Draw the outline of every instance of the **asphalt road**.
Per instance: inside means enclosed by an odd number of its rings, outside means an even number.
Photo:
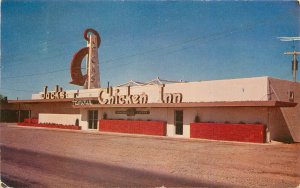
[[[300,144],[251,144],[215,141],[178,139],[146,136],[136,136],[117,134],[109,134],[94,132],[90,132],[20,127],[1,124],[1,180],[10,186],[19,187],[115,187],[172,187],[176,186],[185,187],[295,187],[300,184]]]

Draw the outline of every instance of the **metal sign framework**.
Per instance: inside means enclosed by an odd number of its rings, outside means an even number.
[[[86,89],[99,88],[100,86],[99,66],[98,59],[98,48],[100,47],[101,39],[99,33],[93,29],[86,29],[84,32],[84,37],[87,42],[87,47],[81,49],[75,53],[71,62],[71,66],[70,69],[72,81],[69,82],[72,84],[82,86]],[[81,69],[81,65],[83,60],[87,55],[87,74],[83,75]],[[88,34],[91,33],[90,35]]]

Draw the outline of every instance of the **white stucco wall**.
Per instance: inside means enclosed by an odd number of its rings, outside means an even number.
[[[88,117],[87,110],[85,109],[80,109],[81,117],[80,121],[80,125],[83,131],[84,130],[88,130],[88,124],[87,120],[88,122]]]
[[[81,118],[81,114],[55,114],[39,113],[39,118],[38,116],[39,122],[40,123],[53,123],[58,124],[71,125],[75,125],[76,119],[80,120]]]
[[[196,82],[180,83],[166,84],[164,88],[164,93],[182,93],[183,97],[182,102],[203,102],[226,101],[256,101],[267,100],[268,84],[268,77],[256,77],[254,78],[232,79],[228,80],[224,80],[204,81]],[[160,85],[148,85],[146,86],[137,86],[131,87],[131,94],[140,94],[144,92],[148,95],[148,103],[155,103],[159,102],[160,96]],[[120,95],[126,94],[128,88],[124,87],[119,88],[115,88],[120,90]]]
[[[267,100],[268,84],[268,77],[257,77],[255,78],[250,78],[236,79],[224,80],[204,81],[196,82],[180,83],[166,84],[164,88],[164,93],[182,93],[183,97],[182,102],[203,102],[226,101],[248,101]],[[140,94],[144,92],[148,95],[148,103],[155,103],[159,102],[160,94],[160,85],[149,85],[147,86],[139,86],[131,87],[131,94]],[[117,88],[120,89],[120,94],[126,94],[128,88]]]
[[[271,88],[272,93],[271,98],[272,96],[272,100],[289,101],[289,93],[290,91],[294,92],[294,102],[298,103],[296,107],[282,108],[281,107],[279,111],[273,113],[276,113],[280,115],[274,115],[273,118],[273,122],[271,126],[276,127],[280,127],[284,126],[283,128],[277,129],[276,134],[274,131],[274,137],[279,137],[284,136],[280,130],[287,127],[290,134],[295,142],[300,142],[300,83],[298,82],[294,82],[272,78],[269,78],[270,90]],[[280,124],[277,122],[281,122]]]
[[[256,77],[252,78],[232,79],[224,80],[202,81],[195,82],[179,83],[166,84],[164,88],[164,93],[182,93],[183,97],[182,102],[203,102],[226,101],[248,101],[267,100],[268,84],[268,77]],[[144,93],[148,95],[148,103],[155,103],[160,102],[160,85],[146,85],[144,86],[134,86],[130,88],[131,94],[139,94]],[[102,89],[83,89],[79,90],[77,98],[90,97],[98,97],[101,90],[104,90],[106,93],[106,89]],[[127,95],[127,87],[119,87],[117,88],[113,88],[114,90],[119,89],[120,91],[119,95]],[[67,98],[72,96],[78,91],[76,90],[67,90]],[[38,94],[33,94],[32,97],[34,99],[42,99],[41,95],[42,91]]]
[[[196,115],[198,114],[202,122],[223,122],[238,123],[242,122],[247,123],[254,123],[259,122],[264,124],[268,123],[268,108],[246,107],[225,107],[221,108],[217,107],[213,108],[209,108],[137,108],[136,111],[144,111],[149,110],[151,114],[137,114],[134,116],[128,116],[125,114],[116,114],[115,111],[125,111],[129,108],[105,108],[98,109],[98,115],[99,119],[102,119],[104,111],[107,115],[108,120],[109,119],[138,120],[143,120],[147,121],[150,120],[155,121],[153,120],[165,121],[167,124],[167,136],[171,136],[189,138],[190,136],[190,123],[194,121]],[[175,135],[175,125],[174,120],[175,110],[183,110],[183,135]],[[80,125],[83,130],[88,130],[88,125],[87,118],[88,110],[82,108],[81,113],[81,118]],[[98,127],[99,130],[99,124]]]
[[[193,82],[185,83],[167,84],[165,87],[165,92],[170,93],[174,93],[179,92],[183,94],[183,102],[203,102],[226,101],[248,101],[263,100],[267,100],[267,83],[268,77],[257,77],[255,78],[246,78],[240,79],[220,80],[209,81]]]
[[[182,102],[204,102],[227,101],[265,101],[269,100],[278,101],[289,101],[289,91],[294,91],[296,104],[300,102],[300,83],[295,83],[290,81],[277,79],[268,77],[256,77],[254,78],[231,79],[225,80],[202,81],[196,82],[180,83],[166,84],[164,88],[164,93],[181,93],[183,97]],[[190,137],[190,123],[193,122],[197,112],[200,117],[201,121],[226,122],[237,123],[241,122],[248,123],[260,122],[267,125],[271,133],[270,137],[275,139],[288,136],[290,133],[296,142],[300,142],[300,104],[295,107],[271,109],[266,107],[226,107],[192,108],[184,108],[176,110],[183,110],[184,115],[183,124],[183,135],[179,137]],[[98,116],[100,120],[103,116],[103,112],[107,113],[109,119],[147,120],[159,120],[167,122],[167,136],[175,136],[174,113],[175,108],[135,108],[139,111],[149,110],[151,114],[137,114],[134,116],[128,116],[125,114],[116,114],[115,111],[126,111],[127,109],[125,104],[123,108],[108,108],[88,109],[90,110],[98,110]],[[148,95],[148,103],[155,103],[160,102],[160,92],[161,86],[157,85],[149,85],[145,86],[135,86],[130,88],[131,95],[144,93]],[[98,97],[100,91],[105,89],[97,89],[67,90],[68,97],[73,96],[75,91],[79,93],[78,98],[85,97]],[[62,123],[62,116],[66,117],[66,114],[56,114],[46,115],[40,114],[39,118],[41,122],[49,122]],[[82,130],[88,130],[87,113],[87,109],[80,109],[79,119]],[[120,89],[119,95],[127,95],[127,87],[120,87],[113,90]],[[74,125],[76,115],[68,120],[64,120],[63,124],[67,124],[66,121]],[[68,110],[60,113],[73,113],[69,108],[61,108]],[[37,94],[33,94],[33,98],[38,99],[41,93]],[[53,108],[54,113],[59,108]],[[78,112],[73,109],[74,113]],[[60,107],[60,104],[56,106]]]
[[[223,123],[221,122],[238,123],[242,122],[245,123],[254,123],[259,122],[264,124],[268,124],[268,112],[267,108],[245,107],[216,107],[214,108],[185,108],[179,109],[181,108],[174,109],[172,108],[168,109],[167,118],[167,136],[179,136],[175,135],[175,131],[174,118],[175,110],[183,110],[183,135],[178,137],[190,138],[190,123],[194,122],[197,113],[201,122],[218,122]]]

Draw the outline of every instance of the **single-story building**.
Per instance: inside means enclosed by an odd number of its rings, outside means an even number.
[[[221,140],[229,140],[264,143],[272,140],[300,142],[300,106],[296,104],[300,102],[300,83],[268,77],[261,77],[223,80],[187,82],[168,81],[157,78],[148,82],[131,81],[118,86],[104,88],[100,86],[100,74],[98,56],[98,49],[101,43],[101,38],[98,32],[91,28],[84,30],[83,37],[87,42],[87,46],[81,49],[74,54],[70,64],[71,84],[82,86],[82,89],[74,90],[65,90],[57,85],[52,92],[46,85],[43,91],[32,95],[32,100],[9,100],[1,105],[1,121],[12,121],[17,120],[21,122],[26,118],[35,118],[33,122],[29,119],[22,125],[46,126],[60,128],[66,128],[69,124],[72,129],[93,130],[139,134],[144,134],[188,138],[201,138]],[[86,75],[81,71],[82,63],[86,56]]]
[[[174,82],[163,80],[158,78],[146,83],[131,81],[116,87],[72,90],[64,90],[58,86],[51,92],[46,86],[43,91],[32,95],[32,100],[8,100],[6,104],[2,104],[2,111],[16,110],[20,115],[22,111],[27,112],[25,116],[32,118],[38,118],[39,123],[73,124],[78,123],[82,130],[93,130],[119,132],[138,134],[150,134],[174,137],[193,138],[204,138],[222,140],[229,140],[263,142],[270,142],[271,140],[300,142],[300,106],[296,104],[300,103],[300,83],[268,77],[256,77],[250,78],[206,81],[184,82]]]

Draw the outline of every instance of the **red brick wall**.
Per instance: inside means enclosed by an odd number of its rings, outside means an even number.
[[[235,141],[247,142],[264,143],[265,141],[265,126],[261,124],[236,124],[214,123],[191,123],[190,126],[190,137],[193,138],[201,138],[218,140]]]
[[[166,134],[166,122],[160,121],[146,121],[126,120],[99,120],[99,127],[100,131],[113,132],[127,133],[138,134],[152,135],[165,136]]]

